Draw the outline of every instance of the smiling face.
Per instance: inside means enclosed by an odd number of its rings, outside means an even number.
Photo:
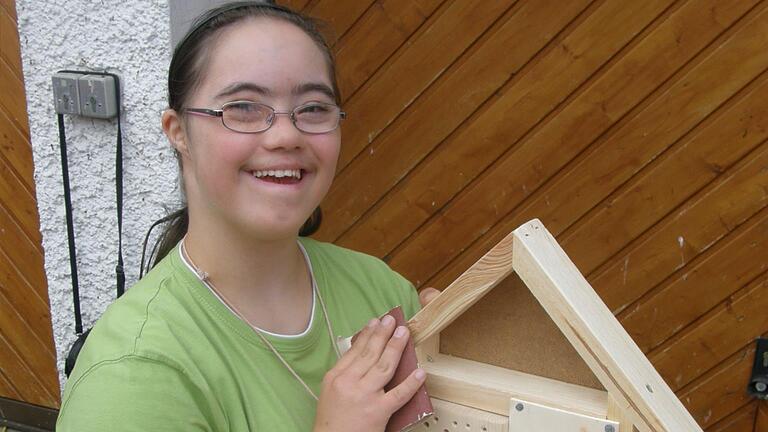
[[[190,223],[218,224],[239,234],[266,240],[294,237],[329,189],[335,171],[340,145],[340,129],[323,134],[303,134],[292,124],[289,116],[278,114],[268,130],[254,134],[245,134],[226,129],[220,118],[171,112],[164,122],[166,133],[182,158],[183,174],[190,214]],[[272,18],[250,18],[221,30],[207,48],[207,63],[203,66],[199,84],[187,100],[185,107],[219,109],[222,105],[236,101],[252,101],[273,107],[278,113],[289,112],[298,106],[312,102],[335,103],[327,60],[314,41],[295,25]]]

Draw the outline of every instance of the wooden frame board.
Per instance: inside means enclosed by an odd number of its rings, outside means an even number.
[[[511,398],[526,400],[556,409],[619,422],[621,431],[631,432],[633,426],[641,431],[664,432],[697,431],[702,430],[644,355],[540,221],[534,219],[513,231],[464,273],[408,323],[418,349],[421,363],[429,375],[427,383],[431,395],[435,398],[502,415],[509,415]],[[445,355],[439,352],[439,333],[514,271],[518,275],[605,389],[600,390]]]

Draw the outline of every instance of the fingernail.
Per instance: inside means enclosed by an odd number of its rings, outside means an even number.
[[[418,368],[420,369],[416,369],[414,376],[417,380],[421,381],[422,380],[426,377],[426,372],[422,369]]]
[[[382,324],[387,325],[388,325],[394,322],[394,318],[392,316],[388,315],[386,315],[382,320]]]
[[[399,338],[404,336],[406,332],[406,330],[404,326],[400,326],[395,330],[394,335],[395,337]]]

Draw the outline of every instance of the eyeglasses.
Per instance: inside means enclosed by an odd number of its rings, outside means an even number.
[[[288,112],[277,112],[270,106],[255,102],[247,101],[235,101],[224,104],[219,110],[199,108],[186,108],[182,111],[193,114],[220,117],[224,126],[233,131],[241,133],[260,133],[270,128],[274,122],[276,115],[289,115],[293,124],[299,131],[309,134],[321,134],[331,132],[339,126],[341,120],[346,118],[346,112],[342,111],[337,105],[319,102],[312,102],[299,106]]]

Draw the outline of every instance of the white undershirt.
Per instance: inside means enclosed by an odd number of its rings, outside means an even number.
[[[312,304],[309,322],[307,326],[301,333],[295,334],[282,334],[271,332],[245,322],[257,331],[274,337],[285,338],[299,338],[306,335],[312,327],[314,316],[315,305],[317,294],[317,287],[310,259],[305,249],[301,243],[296,241],[302,253],[310,275],[312,286]],[[223,305],[227,307],[234,316],[239,316],[219,295],[208,283],[200,278],[200,276],[193,266],[187,260],[182,252],[184,240],[183,238],[178,249],[181,260],[189,269],[209,290]]]

